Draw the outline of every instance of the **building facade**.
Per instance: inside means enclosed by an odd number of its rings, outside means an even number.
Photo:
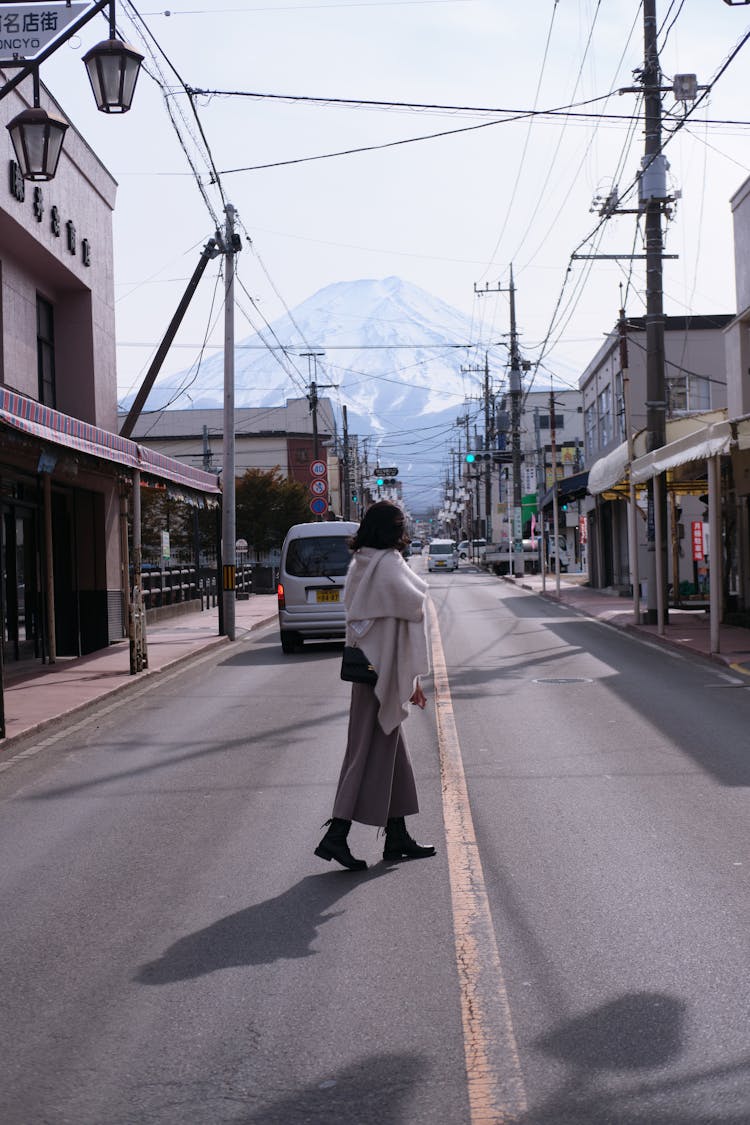
[[[636,436],[634,455],[645,452],[647,363],[645,318],[630,318],[612,330],[578,381],[582,398],[585,467],[589,472],[588,485],[590,494],[584,503],[588,543],[588,569],[592,586],[625,592],[631,587],[633,564],[630,553],[627,471],[629,462],[628,433]],[[716,416],[727,407],[727,384],[724,331],[734,318],[729,313],[712,316],[666,317],[664,337],[667,438],[692,425],[690,419]],[[671,488],[667,507],[669,580],[674,592],[700,584],[685,529],[704,518],[706,509],[700,498],[706,490],[694,481],[683,480],[681,488]],[[647,573],[648,534],[646,493],[641,488],[637,500],[637,567],[640,577]]]
[[[19,172],[5,124],[30,103],[30,82],[0,99],[0,161],[5,170],[0,183],[0,529],[2,633],[5,660],[10,663],[29,658],[46,660],[88,652],[123,638],[127,626],[129,587],[126,516],[134,487],[151,480],[181,488],[200,498],[218,492],[215,478],[157,458],[116,435],[116,368],[112,220],[117,184],[81,136],[69,126],[55,179],[47,183],[26,183]],[[48,91],[42,88],[41,103],[51,112],[65,115]]]

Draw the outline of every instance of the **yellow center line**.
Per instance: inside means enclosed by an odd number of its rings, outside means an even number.
[[[452,902],[457,968],[459,979],[471,1125],[510,1125],[526,1113],[527,1099],[511,1014],[476,838],[454,715],[447,669],[435,606],[429,601],[435,700],[441,770],[444,820]]]

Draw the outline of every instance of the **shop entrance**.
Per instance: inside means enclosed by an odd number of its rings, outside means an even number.
[[[2,572],[2,621],[5,659],[10,663],[30,659],[38,659],[42,653],[42,599],[40,590],[37,509],[24,505],[12,503],[3,505],[0,526],[0,568]]]

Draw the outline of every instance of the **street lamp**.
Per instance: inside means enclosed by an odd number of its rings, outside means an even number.
[[[92,48],[83,56],[98,109],[107,113],[123,113],[129,111],[143,55],[131,46],[116,38],[115,13],[115,0],[98,0],[94,7],[73,25],[32,63],[26,65],[18,76],[5,84],[0,92],[0,98],[6,96],[29,72],[33,77],[34,105],[19,114],[7,125],[23,178],[34,181],[50,181],[56,172],[67,124],[60,116],[49,113],[40,106],[38,65],[107,5],[109,9],[110,38]]]
[[[110,11],[110,38],[95,45],[83,57],[98,109],[106,113],[124,113],[130,109],[140,66],[144,56],[129,44],[116,39],[114,12],[114,0],[112,0]]]
[[[10,121],[7,126],[21,171],[25,179],[32,181],[48,181],[54,177],[62,148],[63,140],[68,125],[59,115],[49,113],[39,105],[39,81],[38,70],[33,71],[33,90],[34,106],[23,111]]]

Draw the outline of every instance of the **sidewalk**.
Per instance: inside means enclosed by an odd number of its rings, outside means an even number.
[[[232,643],[218,633],[218,608],[182,615],[147,627],[148,669],[131,676],[129,642],[125,640],[80,658],[60,658],[54,665],[43,665],[37,662],[21,665],[6,664],[4,672],[4,696],[6,739],[0,741],[0,754],[21,736],[48,728],[63,716],[86,711],[107,696],[124,691],[200,652]],[[277,599],[275,594],[258,594],[236,602],[235,619],[235,636],[238,641],[252,631],[277,619]]]
[[[4,691],[6,738],[0,741],[0,755],[22,736],[45,730],[62,717],[90,709],[104,698],[123,691],[203,651],[232,643],[218,634],[218,612],[216,608],[171,619],[148,628],[148,669],[133,677],[129,671],[129,642],[124,641],[78,659],[62,658],[55,665],[6,666]],[[689,655],[723,664],[736,672],[750,677],[750,629],[721,625],[718,653],[710,654],[709,614],[703,611],[671,610],[664,636],[659,636],[657,627],[634,623],[632,600],[589,588],[581,576],[563,575],[560,581],[560,603],[577,611]],[[236,603],[235,624],[236,640],[240,640],[250,632],[277,619],[276,594],[253,595]],[[521,578],[498,579],[557,601],[555,577],[546,579],[546,592],[542,595],[542,576],[526,575]]]

